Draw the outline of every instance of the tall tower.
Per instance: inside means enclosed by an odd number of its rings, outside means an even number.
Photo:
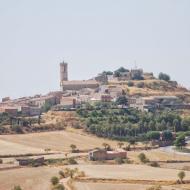
[[[64,62],[60,63],[60,82],[62,83],[64,81],[68,81],[68,64],[63,61]]]

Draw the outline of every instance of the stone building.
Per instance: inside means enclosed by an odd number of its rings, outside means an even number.
[[[127,157],[127,152],[123,150],[109,151],[104,150],[100,149],[96,149],[90,152],[89,153],[89,160],[95,161],[98,160],[113,160],[117,158],[126,159]]]
[[[68,81],[68,64],[63,61],[64,62],[60,63],[60,81]]]
[[[167,108],[176,109],[190,109],[190,105],[183,102],[177,97],[175,96],[152,96],[148,97],[144,97],[134,98],[129,98],[128,102],[130,107],[140,109],[138,110],[147,111],[157,109],[163,109]]]
[[[63,61],[64,62],[60,63],[60,83],[61,91],[78,91],[86,88],[95,89],[99,87],[99,82],[94,79],[90,80],[82,80],[72,81],[68,81],[68,64]]]
[[[77,91],[81,90],[85,88],[95,89],[99,87],[99,83],[97,81],[93,80],[84,80],[82,81],[65,81],[61,82],[61,90],[64,91]]]

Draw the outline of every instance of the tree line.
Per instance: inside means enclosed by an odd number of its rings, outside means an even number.
[[[169,131],[173,132],[188,131],[190,128],[190,118],[182,118],[179,114],[174,111],[167,109],[167,110],[151,112],[144,112],[134,109],[112,109],[107,106],[97,107],[95,106],[89,110],[83,109],[78,109],[77,112],[79,116],[83,119],[86,124],[86,131],[94,134],[100,137],[103,137],[115,139],[123,139],[133,137],[143,138],[147,138],[146,134],[150,131]]]

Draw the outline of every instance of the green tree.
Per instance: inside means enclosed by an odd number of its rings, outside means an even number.
[[[185,135],[181,135],[178,137],[177,138],[174,143],[175,146],[181,149],[186,145]]]
[[[180,131],[181,127],[180,129],[181,125],[178,119],[174,119],[173,123],[174,131],[175,132],[176,132]]]
[[[165,130],[167,131],[164,131],[162,132],[163,140],[168,141],[174,140],[173,139],[173,135],[171,131]]]
[[[125,96],[121,96],[117,98],[116,103],[119,105],[127,105],[128,101],[127,97]]]
[[[125,72],[129,72],[129,70],[123,67],[121,67],[114,72],[117,72],[124,73]]]
[[[156,131],[151,131],[147,133],[147,138],[150,140],[159,140],[160,138],[160,132]]]
[[[70,145],[70,146],[72,153],[76,152],[77,146],[73,144]]]
[[[186,175],[184,171],[180,171],[178,174],[178,176],[181,182],[183,182],[183,178],[184,179]]]
[[[143,163],[145,163],[149,162],[149,161],[144,153],[140,153],[138,156],[139,160]]]
[[[55,176],[51,178],[51,182],[53,186],[54,184],[54,186],[58,184],[59,182],[59,178]]]
[[[61,170],[59,172],[60,178],[65,178],[66,177],[64,172]]]
[[[160,80],[169,81],[170,81],[170,76],[167,74],[161,72],[158,77]]]
[[[110,75],[113,75],[113,72],[111,71],[103,71],[102,75],[103,74]]]
[[[135,138],[131,138],[129,141],[129,143],[131,146],[132,144],[135,151],[136,139]]]
[[[131,81],[130,81],[126,84],[130,87],[134,86],[134,83]]]

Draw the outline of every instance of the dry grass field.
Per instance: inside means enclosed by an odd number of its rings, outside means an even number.
[[[179,171],[179,170],[174,169],[156,168],[144,165],[131,165],[127,164],[129,165],[78,165],[77,167],[82,171],[84,171],[89,178],[93,178],[102,179],[100,178],[107,179],[115,179],[122,180],[120,179],[135,180],[145,180],[164,181],[175,181],[178,179],[177,175]],[[190,171],[186,171],[186,179],[190,179]]]
[[[81,165],[76,165],[81,171],[85,171],[87,177],[99,179],[112,179],[119,180],[123,179],[132,180],[153,180],[157,181],[161,180],[165,181],[176,180],[178,171],[179,170],[171,169],[154,168],[150,167],[141,165]],[[58,172],[64,167],[41,167],[37,168],[28,168],[16,169],[4,171],[0,171],[0,190],[9,190],[15,185],[21,185],[24,190],[50,190],[50,178],[53,176],[58,176]],[[75,183],[76,190],[136,190],[145,190],[148,186],[145,184],[135,184],[137,185],[123,183],[115,181],[112,185],[112,182],[108,184],[109,183],[96,182],[98,183],[86,182],[79,182]],[[164,187],[163,190],[169,190],[174,189],[178,190],[179,188]],[[186,172],[186,179],[190,179],[190,172]],[[190,185],[185,185],[187,189]],[[68,166],[71,167],[77,167],[75,166]]]
[[[189,161],[190,160],[188,155],[184,155],[170,152],[166,152],[158,149],[153,149],[155,150],[144,151],[140,151],[136,152],[132,151],[128,152],[128,157],[133,160],[137,162],[139,162],[138,155],[143,152],[147,157],[150,161],[159,161],[157,162],[161,161],[174,160]]]
[[[66,152],[70,150],[70,145],[73,144],[77,145],[77,147],[81,150],[87,150],[92,149],[98,147],[102,147],[102,143],[107,142],[105,143],[109,143],[112,147],[116,147],[118,142],[105,139],[99,138],[79,132],[63,131],[56,131],[54,132],[32,133],[33,134],[11,135],[6,135],[0,136],[0,141],[1,145],[0,154],[18,154],[29,153],[38,153],[42,151],[47,148],[49,148],[53,151],[62,151]]]
[[[41,168],[27,168],[10,170],[4,171],[0,171],[0,190],[10,190],[12,189],[14,185],[19,185],[25,190],[50,190],[50,181],[51,177],[57,175],[59,170],[60,169],[44,167],[39,167]]]
[[[74,185],[74,187],[78,190],[145,190],[150,187],[151,187],[150,185],[134,184],[121,184],[117,183],[119,184],[113,183],[90,183],[76,182]],[[181,189],[176,187],[170,186],[164,186],[163,185],[162,190],[171,190],[176,189],[174,190],[179,190]]]
[[[10,140],[10,141],[5,139],[4,141],[4,139],[0,137],[0,155],[8,155],[12,154],[13,155],[20,154],[37,153],[42,153],[43,151],[43,149],[36,147],[29,146],[25,144],[15,142]]]

